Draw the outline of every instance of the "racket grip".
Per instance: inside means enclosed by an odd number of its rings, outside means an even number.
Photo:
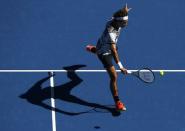
[[[133,73],[129,70],[127,70],[127,73],[129,74]]]

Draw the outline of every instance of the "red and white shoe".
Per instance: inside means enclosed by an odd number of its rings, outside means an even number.
[[[91,45],[87,45],[86,48],[86,50],[92,53],[96,53],[96,46]]]
[[[120,111],[126,111],[126,108],[124,104],[120,101],[116,102],[116,109]]]

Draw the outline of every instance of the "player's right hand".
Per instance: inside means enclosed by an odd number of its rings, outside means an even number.
[[[123,67],[124,68],[120,68],[121,72],[124,74],[128,74],[127,69]]]

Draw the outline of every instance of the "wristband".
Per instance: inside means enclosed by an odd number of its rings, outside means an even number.
[[[120,69],[124,67],[123,66],[121,62],[119,60],[118,65]]]

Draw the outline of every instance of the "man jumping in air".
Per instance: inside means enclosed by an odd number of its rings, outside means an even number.
[[[116,108],[117,110],[121,110],[126,111],[126,108],[124,104],[120,101],[118,93],[117,82],[117,73],[115,68],[112,62],[112,58],[114,58],[114,60],[118,65],[122,73],[127,74],[127,69],[123,67],[123,66],[119,58],[117,50],[117,46],[116,46],[121,29],[127,26],[128,22],[128,13],[131,9],[132,8],[128,8],[127,3],[126,6],[113,14],[113,16],[111,20],[107,22],[106,27],[101,37],[99,38],[96,46],[91,45],[87,45],[86,48],[86,49],[92,53],[97,54],[97,55],[99,59],[102,63],[104,67],[107,71],[109,75],[110,79],[110,88],[113,98],[115,102]]]

